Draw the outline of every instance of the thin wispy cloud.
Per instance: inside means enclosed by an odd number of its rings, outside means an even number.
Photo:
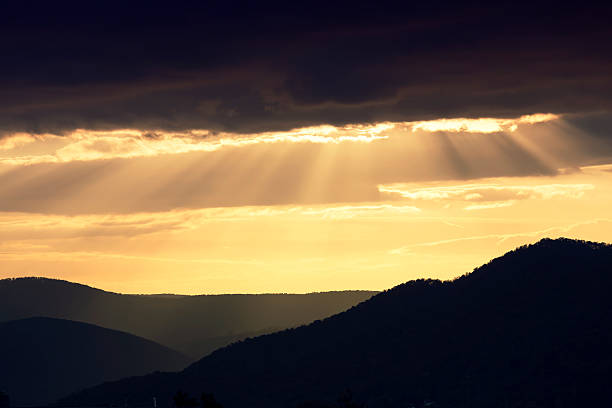
[[[511,206],[516,202],[513,200],[509,200],[505,201],[497,202],[482,204],[474,204],[464,207],[464,209],[470,211],[488,209],[502,208]]]
[[[290,217],[311,220],[321,219],[330,220],[338,220],[356,218],[376,218],[385,216],[392,218],[398,215],[421,213],[420,209],[414,206],[386,204],[372,204],[370,205],[326,205],[316,206],[232,207],[166,211],[168,212],[124,214],[101,214],[69,216],[42,214],[8,213],[0,212],[0,238],[8,239],[37,238],[67,238],[105,236],[135,236],[155,233],[197,229],[207,223],[238,223],[251,219],[273,219],[277,217]]]
[[[580,183],[574,183],[534,184],[538,182],[531,180],[531,184],[513,184],[511,179],[502,180],[484,180],[480,183],[467,184],[439,185],[428,187],[417,187],[413,184],[405,184],[401,183],[377,186],[380,192],[390,197],[399,197],[413,201],[430,201],[448,204],[456,202],[469,202],[472,203],[464,207],[465,210],[476,210],[508,207],[521,200],[546,200],[563,198],[564,199],[580,199],[588,192],[595,189],[594,184]]]
[[[572,233],[573,231],[582,227],[599,225],[605,228],[612,223],[612,219],[606,218],[597,218],[566,225],[558,226],[532,231],[524,231],[509,233],[492,234],[468,236],[458,238],[446,239],[416,243],[392,249],[387,252],[391,255],[397,255],[414,254],[414,250],[421,248],[446,246],[473,241],[483,241],[487,240],[495,243],[495,245],[500,245],[510,240],[524,238],[528,238],[534,240],[538,240],[547,237],[558,237]]]

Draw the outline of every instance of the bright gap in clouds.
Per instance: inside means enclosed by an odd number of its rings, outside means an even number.
[[[450,132],[490,133],[509,131],[514,132],[520,124],[532,124],[550,121],[560,119],[559,115],[547,113],[548,114],[538,113],[540,114],[524,115],[518,118],[511,119],[491,118],[481,118],[473,119],[467,118],[445,119],[441,119],[417,122],[406,122],[405,125],[411,128],[413,132],[420,130],[431,132],[443,131]]]
[[[336,144],[345,142],[366,143],[387,139],[389,132],[406,130],[430,132],[454,132],[487,133],[514,131],[520,126],[557,120],[560,116],[552,114],[534,114],[511,119],[487,118],[471,119],[467,118],[443,119],[418,122],[385,122],[373,124],[357,124],[338,127],[329,125],[325,125],[294,129],[283,132],[267,132],[252,134],[217,133],[198,129],[182,132],[171,132],[159,130],[119,129],[113,131],[78,129],[64,135],[17,133],[6,136],[0,140],[0,164],[11,165],[29,165],[41,163],[59,163],[120,158],[147,157],[168,154],[177,154],[193,152],[210,152],[229,147],[241,147],[259,144],[292,143]]]

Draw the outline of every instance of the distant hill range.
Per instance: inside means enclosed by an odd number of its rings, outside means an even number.
[[[148,406],[152,396],[156,396],[160,406],[169,406],[173,395],[180,389],[197,397],[202,392],[212,393],[226,407],[316,407],[334,404],[338,396],[350,389],[352,400],[370,407],[549,407],[612,406],[612,246],[565,239],[545,239],[533,245],[518,248],[453,281],[419,280],[406,283],[377,295],[345,312],[307,326],[247,340],[218,350],[179,373],[147,375],[104,384],[64,398],[59,404],[63,406],[86,406],[120,404],[126,399],[131,406]],[[345,397],[339,405],[345,407],[352,406]]]
[[[152,340],[190,356],[195,360],[211,352],[217,348],[245,338],[301,325],[344,311],[377,293],[366,291],[347,291],[304,294],[224,295],[184,296],[172,295],[126,295],[109,292],[66,281],[39,278],[0,279],[0,322],[38,316],[52,317],[84,322],[127,332]]]
[[[47,318],[29,318],[0,324],[0,388],[6,391],[10,398],[13,406],[35,405],[52,402],[61,396],[106,381],[115,380],[128,376],[141,375],[158,370],[175,371],[183,368],[191,361],[188,357],[151,341],[122,332],[111,330],[88,324],[66,320]]]

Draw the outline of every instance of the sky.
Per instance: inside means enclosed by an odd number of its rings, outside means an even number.
[[[281,6],[261,3],[206,3],[159,7],[149,4],[123,6],[110,3],[98,6],[69,4],[13,4],[0,17],[0,89],[0,278],[36,276],[64,279],[123,293],[293,293],[353,289],[383,290],[415,278],[452,279],[516,247],[549,236],[612,242],[612,99],[611,8],[573,7],[546,2],[484,4],[443,2],[398,7],[362,2]]]

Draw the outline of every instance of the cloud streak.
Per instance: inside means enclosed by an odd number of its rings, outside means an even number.
[[[62,135],[17,133],[6,136],[0,140],[0,150],[5,150],[4,157],[0,156],[0,164],[9,165],[31,165],[45,163],[64,163],[74,161],[106,160],[119,158],[152,157],[160,155],[199,152],[213,152],[225,148],[237,148],[263,144],[297,143],[328,144],[353,143],[370,143],[388,139],[390,133],[404,132],[407,128],[413,132],[439,132],[494,133],[517,130],[518,125],[541,123],[558,120],[560,116],[551,114],[534,114],[511,119],[488,118],[474,119],[444,119],[421,122],[386,122],[371,124],[354,124],[342,126],[322,125],[314,127],[299,128],[281,132],[265,132],[253,134],[238,134],[198,129],[182,132],[169,132],[161,130],[120,129],[104,131],[98,130],[77,129]],[[23,146],[36,143],[40,148],[37,154],[24,154]]]
[[[533,231],[526,231],[501,234],[493,234],[479,235],[425,242],[421,242],[392,249],[387,252],[391,255],[397,255],[410,254],[412,250],[421,248],[445,246],[472,241],[493,240],[498,246],[509,240],[524,238],[528,238],[536,240],[548,237],[560,237],[584,226],[605,225],[612,224],[612,219],[604,218],[597,218],[576,223],[561,226],[557,226]]]
[[[242,135],[222,133],[218,134],[207,130],[192,130],[188,132],[180,132],[148,131],[132,129],[122,129],[110,131],[98,131],[78,129],[65,135],[36,135],[22,134],[10,135],[1,140],[0,149],[12,150],[26,143],[53,141],[61,141],[62,146],[50,154],[28,155],[17,155],[0,158],[0,164],[13,165],[28,165],[44,163],[62,163],[74,161],[87,161],[120,158],[149,157],[167,154],[178,154],[196,152],[212,152],[225,148],[250,146],[260,144],[294,143],[337,144],[347,142],[368,143],[389,138],[383,133],[394,128],[395,124],[385,123],[369,125],[353,125],[338,127],[327,125],[296,129],[285,132],[267,132],[250,135]]]
[[[410,123],[404,124],[414,132],[421,130],[429,132],[448,132],[487,133],[494,133],[508,131],[512,132],[517,130],[518,126],[522,124],[535,124],[559,119],[561,115],[539,113],[539,114],[524,115],[514,119],[496,118],[478,118],[474,119],[470,118],[440,119]]]
[[[413,206],[386,204],[357,205],[246,207],[211,208],[192,210],[180,210],[152,213],[83,215],[72,216],[0,212],[0,238],[22,239],[29,238],[69,238],[109,236],[133,237],[161,232],[178,232],[196,229],[207,223],[238,223],[253,219],[273,219],[279,217],[308,220],[341,220],[357,218],[366,219],[404,215],[417,215],[421,210]]]
[[[582,183],[578,184],[566,183],[525,185],[510,184],[510,180],[505,179],[503,184],[499,180],[484,180],[480,183],[452,185],[448,186],[441,185],[430,187],[416,187],[412,184],[401,184],[379,185],[378,188],[381,193],[391,196],[396,196],[414,201],[433,201],[442,203],[465,202],[476,202],[463,207],[468,211],[509,207],[521,200],[581,199],[588,192],[596,188],[593,184]]]

